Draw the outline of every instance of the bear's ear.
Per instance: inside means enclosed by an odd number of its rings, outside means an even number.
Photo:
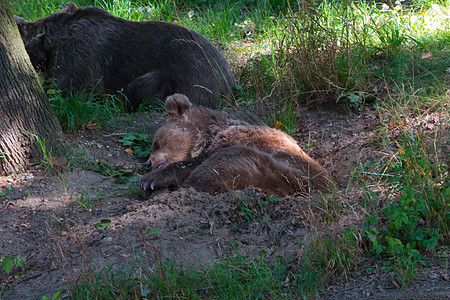
[[[23,18],[16,16],[14,16],[15,18],[16,23],[21,34],[22,38],[28,34],[27,29],[27,25],[31,23],[30,22]]]
[[[167,97],[165,104],[166,112],[170,115],[175,118],[181,118],[185,113],[189,111],[192,105],[186,95],[180,94],[174,94],[172,95]]]
[[[77,9],[77,7],[75,3],[71,2],[67,2],[61,10],[61,12],[71,13],[75,13]]]
[[[14,16],[15,18],[16,23],[19,27],[22,26],[27,25],[29,22],[30,24],[30,22],[23,18],[22,17]]]

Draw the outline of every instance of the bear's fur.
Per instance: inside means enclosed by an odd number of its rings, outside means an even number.
[[[34,66],[43,70],[47,78],[55,78],[60,89],[65,90],[72,88],[79,89],[86,85],[95,86],[100,92],[115,93],[123,89],[133,108],[137,108],[143,99],[154,98],[164,99],[173,93],[184,93],[199,104],[211,107],[215,105],[220,96],[230,96],[235,82],[234,76],[227,61],[214,45],[197,32],[176,24],[156,21],[140,22],[129,21],[115,16],[100,8],[94,7],[85,7],[79,8],[73,3],[69,2],[60,11],[32,22],[16,16],[16,20],[27,51]]]
[[[153,151],[146,165],[149,172],[142,177],[141,188],[147,195],[156,189],[165,188],[173,189],[182,186],[191,186],[200,191],[204,191],[213,194],[224,192],[234,189],[242,189],[248,186],[253,186],[265,189],[269,194],[284,196],[298,192],[308,192],[312,190],[327,191],[330,181],[327,171],[304,152],[291,137],[279,130],[263,126],[251,125],[223,111],[216,111],[201,107],[193,106],[185,95],[177,94],[168,97],[165,103],[167,112],[170,116],[166,123],[155,134],[153,140]]]

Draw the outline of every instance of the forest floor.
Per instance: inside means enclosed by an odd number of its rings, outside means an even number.
[[[130,186],[97,172],[76,166],[77,155],[81,155],[94,163],[104,161],[111,167],[136,167],[140,174],[143,161],[126,152],[126,147],[117,142],[122,135],[132,132],[155,132],[165,117],[155,112],[114,118],[97,131],[81,130],[76,134],[66,136],[68,141],[84,151],[66,158],[65,167],[49,174],[43,165],[37,165],[9,177],[0,177],[0,184],[3,194],[0,198],[0,256],[11,254],[21,258],[26,262],[24,266],[15,267],[10,275],[0,271],[0,290],[4,289],[3,299],[40,299],[44,296],[51,297],[56,291],[67,288],[92,268],[100,269],[108,265],[116,267],[135,264],[138,258],[172,260],[184,265],[193,264],[206,264],[220,257],[237,253],[252,256],[265,252],[269,259],[281,256],[296,263],[304,241],[311,235],[299,213],[301,204],[311,200],[300,196],[294,196],[268,202],[268,195],[261,190],[253,188],[213,196],[190,189],[182,189],[169,193],[161,193],[147,200],[140,199],[137,183]],[[349,180],[353,171],[360,163],[376,159],[377,155],[372,142],[378,138],[377,127],[380,121],[376,112],[366,107],[362,112],[354,113],[335,109],[303,110],[298,112],[300,119],[295,137],[304,150],[326,167],[336,181],[338,190],[349,190],[347,201],[360,201],[362,196],[357,182]],[[325,299],[450,299],[450,288],[448,263],[430,259],[430,265],[420,271],[416,279],[404,287],[378,266],[373,266],[371,273],[357,272],[327,285],[319,297]],[[243,203],[253,216],[250,222],[237,207]],[[101,231],[95,227],[102,219],[109,219],[112,224]],[[354,215],[351,222],[361,222],[361,216]],[[67,167],[67,161],[76,167]],[[269,204],[260,205],[263,200]]]

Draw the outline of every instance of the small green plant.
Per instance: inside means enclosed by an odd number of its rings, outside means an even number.
[[[307,255],[308,259],[312,265],[316,266],[320,265],[322,270],[327,270],[330,272],[337,272],[346,276],[350,273],[350,271],[355,269],[358,264],[361,260],[362,254],[362,249],[359,231],[357,227],[352,226],[340,232],[334,232],[326,233],[320,236],[313,237],[312,243],[307,246]]]
[[[127,194],[129,198],[138,198],[140,199],[144,197],[143,193],[139,186],[140,185],[135,183],[137,182],[128,182],[127,184],[128,192]]]
[[[11,193],[16,189],[13,187],[2,187],[2,191],[0,191],[0,199],[4,198],[3,199],[2,202],[7,202],[11,200],[12,196]]]
[[[92,199],[97,200],[100,198],[100,194],[97,190],[95,193],[95,197],[90,196],[90,191],[87,187],[83,187],[83,190],[81,194],[73,201],[73,205],[79,206],[79,207],[89,211],[90,210],[95,207],[95,205]]]
[[[152,144],[150,138],[148,134],[142,133],[133,132],[122,136],[119,140],[119,142],[123,144],[125,146],[130,147],[135,155],[140,158],[148,158],[150,155],[152,151]]]
[[[52,231],[57,235],[62,236],[66,234],[72,227],[76,225],[76,222],[71,217],[67,216],[67,212],[63,210],[62,215],[52,215],[47,223]]]
[[[398,143],[399,148],[395,157],[386,167],[386,173],[391,176],[385,176],[392,189],[386,204],[382,206],[381,210],[372,210],[366,218],[366,226],[364,230],[365,235],[371,243],[372,251],[380,255],[388,255],[396,267],[406,275],[402,279],[407,282],[411,277],[416,263],[422,259],[422,251],[433,250],[440,241],[444,245],[450,243],[450,182],[446,166],[440,161],[426,138],[417,136],[404,136],[402,143]],[[382,201],[375,193],[371,192],[367,194],[370,205],[378,205]]]
[[[48,296],[44,296],[43,295],[42,300],[53,300],[60,299],[61,293],[62,295],[63,290],[60,290],[58,291],[50,297]]]
[[[10,255],[8,255],[1,260],[1,270],[5,271],[8,274],[10,274],[14,266],[24,266],[26,262],[21,258],[16,256]]]
[[[102,174],[108,177],[116,179],[116,182],[126,184],[124,183],[129,183],[138,182],[139,178],[136,174],[136,168],[126,168],[119,166],[113,167],[109,165],[104,161],[96,162],[88,162],[86,167],[91,170]]]
[[[347,276],[358,267],[363,260],[364,254],[364,249],[361,236],[361,228],[353,223],[358,222],[358,217],[361,213],[358,205],[350,203],[345,199],[349,196],[336,193],[330,195],[323,195],[315,197],[306,201],[298,201],[299,214],[306,229],[310,235],[309,239],[302,243],[304,251],[300,258],[302,266],[298,273],[298,279],[301,283],[300,289],[301,293],[305,298],[317,293],[323,287],[327,280],[336,276]]]
[[[64,194],[67,195],[68,193],[67,184],[65,179],[63,175],[58,171],[58,175],[57,178],[58,180],[61,184],[64,190]]]
[[[241,218],[243,218],[246,222],[250,223],[254,221],[255,217],[255,213],[249,208],[247,207],[245,199],[240,198],[237,203],[236,208],[237,215]]]
[[[153,235],[157,233],[160,229],[161,228],[155,228],[151,229],[148,233],[149,235]]]
[[[40,162],[47,170],[50,174],[54,173],[55,171],[58,172],[58,161],[56,157],[56,144],[57,143],[53,142],[50,144],[50,148],[48,148],[48,143],[35,134],[32,133],[24,130],[27,134],[29,134],[34,137],[37,141],[41,149],[43,155],[43,159]]]
[[[279,112],[275,114],[274,119],[275,117],[274,127],[283,131],[290,135],[294,135],[298,124],[299,118],[296,112],[295,105],[297,104],[293,101],[289,101],[281,105]]]
[[[261,199],[257,200],[252,198],[251,194],[248,194],[236,199],[233,205],[233,209],[236,217],[237,222],[251,223],[257,220],[261,220],[265,222],[270,221],[270,210],[268,207],[275,202],[280,201],[280,199],[276,197],[270,197],[267,199]],[[237,228],[237,223],[233,225]]]
[[[308,263],[307,256],[301,260],[303,266],[298,272],[294,274],[295,282],[298,282],[298,289],[303,299],[314,299],[313,295],[317,295],[323,288],[324,282],[324,278],[326,278],[326,271],[322,269],[322,267],[314,264]]]
[[[108,228],[112,223],[110,219],[101,219],[101,221],[97,223],[94,224],[94,227],[99,230],[104,230]]]
[[[442,249],[437,252],[438,257],[441,259],[442,263],[441,262],[442,266],[446,269],[449,269],[450,263],[449,265],[450,255],[450,246],[443,246]]]

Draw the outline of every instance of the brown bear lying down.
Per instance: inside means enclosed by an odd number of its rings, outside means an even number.
[[[132,107],[137,108],[144,99],[156,97],[162,99],[175,93],[184,93],[202,105],[213,107],[220,96],[231,95],[235,81],[234,76],[227,61],[214,45],[200,34],[178,24],[154,21],[144,22],[135,22],[116,17],[101,8],[93,7],[78,7],[69,1],[62,10],[32,22],[16,16],[16,22],[34,68],[41,68],[47,78],[55,78],[58,85],[62,90],[79,89],[87,85],[95,86],[100,92],[115,93],[123,89]]]
[[[265,189],[269,194],[283,196],[300,192],[306,193],[312,190],[326,190],[330,182],[327,171],[314,160],[304,153],[291,137],[279,130],[263,126],[255,126],[238,119],[233,116],[222,111],[215,111],[201,107],[192,106],[187,97],[181,94],[176,94],[168,97],[165,103],[167,113],[171,116],[168,120],[156,133],[153,140],[153,152],[145,166],[150,172],[143,176],[141,183],[141,189],[148,195],[154,190],[164,188],[190,187],[213,194],[220,193],[235,189],[242,189],[248,186],[253,186]]]

